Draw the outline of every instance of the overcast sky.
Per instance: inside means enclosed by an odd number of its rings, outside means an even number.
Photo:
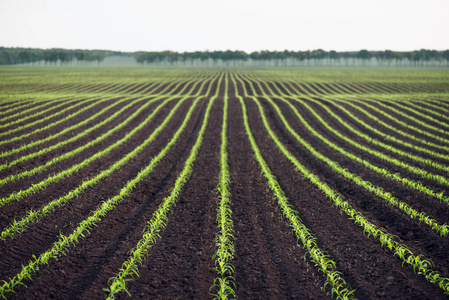
[[[449,49],[449,0],[277,0],[273,1],[257,0],[110,0],[0,0],[0,46],[16,47],[119,50],[124,51],[151,51],[172,50],[176,51],[241,50],[248,52],[259,50],[307,50],[318,49],[343,51],[359,49],[409,51],[423,48],[440,50]]]

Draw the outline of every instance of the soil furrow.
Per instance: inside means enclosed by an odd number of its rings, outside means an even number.
[[[93,230],[86,240],[82,240],[76,247],[71,249],[72,254],[64,257],[47,271],[42,272],[43,279],[33,280],[32,285],[36,284],[45,286],[54,280],[51,272],[65,269],[67,273],[71,273],[63,262],[73,265],[73,272],[81,274],[72,276],[74,285],[90,285],[93,279],[87,270],[94,270],[99,265],[105,267],[98,262],[111,259],[116,251],[125,255],[136,242],[135,234],[140,235],[147,219],[152,213],[159,203],[160,193],[164,193],[170,186],[170,181],[175,179],[176,170],[182,167],[182,163],[179,158],[188,155],[187,147],[192,145],[192,130],[196,130],[201,111],[197,107],[185,132],[166,158],[160,164],[152,175],[139,185],[135,192],[112,212]],[[58,237],[59,233],[68,234],[102,201],[119,193],[122,186],[133,177],[165,146],[168,141],[165,137],[171,136],[177,129],[182,121],[183,117],[177,117],[178,121],[169,123],[168,127],[154,143],[140,154],[138,158],[75,200],[70,202],[16,238],[6,241],[5,245],[20,250],[21,259],[14,259],[17,263],[8,262],[8,249],[1,251],[2,255],[1,262],[16,268],[20,268],[17,262],[29,260],[32,253],[41,253],[50,246],[52,241]],[[58,293],[69,293],[71,299],[74,294],[81,293],[85,290],[67,291],[73,287],[66,285],[66,290],[61,287],[57,288]],[[23,248],[23,243],[31,239],[39,239],[43,239],[31,248]],[[56,284],[65,285],[69,279],[64,275]],[[87,264],[89,253],[92,264]],[[111,230],[120,234],[110,235]],[[131,237],[135,240],[127,241]],[[8,272],[17,272],[17,269]],[[120,263],[114,271],[118,270]],[[186,115],[184,110],[181,115]],[[36,290],[42,290],[38,286]],[[112,239],[109,243],[105,243]]]
[[[255,136],[263,154],[279,181],[286,194],[304,222],[317,237],[319,246],[329,253],[331,258],[337,262],[337,269],[343,273],[345,278],[352,288],[356,288],[355,296],[361,299],[373,299],[379,297],[390,297],[421,298],[425,295],[430,295],[436,299],[444,299],[443,293],[436,287],[427,281],[421,276],[417,276],[409,266],[402,267],[402,262],[391,253],[387,253],[381,248],[380,243],[363,235],[363,231],[350,220],[331,205],[318,189],[305,180],[284,157],[267,135],[266,130],[257,130]],[[336,175],[326,170],[322,163],[310,156],[305,149],[291,151],[299,161],[333,187],[339,189],[335,185]],[[254,104],[248,103],[253,128],[263,128],[257,109]],[[360,196],[368,197],[359,192],[346,199],[358,210],[358,204],[353,202]],[[357,190],[352,184],[351,191]],[[278,129],[275,133],[280,136]]]

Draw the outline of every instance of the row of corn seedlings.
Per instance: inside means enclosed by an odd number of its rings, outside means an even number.
[[[409,153],[401,150],[394,146],[386,144],[370,136],[359,131],[347,123],[341,118],[333,112],[326,106],[319,101],[312,98],[308,99],[319,105],[324,109],[335,119],[349,130],[358,136],[371,143],[375,145],[383,148],[389,151],[397,154],[401,156],[420,163],[427,166],[449,173],[449,167],[438,163],[431,159],[426,159],[422,157],[415,155]],[[426,148],[421,147],[396,139],[397,143],[403,146],[407,146],[412,149],[421,152],[423,152],[429,155],[437,157],[442,159],[449,160],[449,156],[444,154],[440,154]],[[395,138],[390,136],[389,140],[395,140]]]
[[[164,120],[145,141],[107,169],[102,171],[97,175],[90,179],[82,181],[84,182],[76,188],[70,191],[65,195],[48,203],[38,210],[33,209],[27,212],[23,218],[18,221],[15,217],[13,222],[0,233],[0,239],[4,240],[8,238],[12,238],[16,235],[21,232],[32,223],[38,222],[42,218],[51,212],[62,206],[69,201],[78,196],[86,190],[93,187],[129,162],[133,158],[137,156],[144,148],[149,146],[154,141],[158,135],[167,125],[183,102],[190,96],[184,96],[170,112],[168,116]],[[158,112],[155,110],[152,115],[154,115]],[[202,83],[205,84],[207,80]]]
[[[346,104],[360,112],[365,116],[377,123],[388,129],[393,131],[398,134],[413,141],[413,143],[417,143],[433,148],[441,150],[445,152],[449,152],[449,146],[441,145],[433,142],[426,139],[421,138],[395,127],[384,121],[374,116],[368,111],[359,106],[355,105],[351,101],[347,101],[343,99],[337,98],[332,102],[341,108],[344,108],[339,102]],[[361,121],[360,119],[356,117],[352,114],[348,114],[352,119],[359,123],[363,126],[367,128],[366,123]],[[377,130],[376,129],[376,133],[380,132],[382,132]],[[435,151],[433,149],[429,151]]]
[[[441,170],[446,171],[448,168],[432,160],[423,158],[400,150],[396,147],[385,143],[369,135],[363,133],[347,123],[339,116],[331,110],[328,106],[323,104],[324,97],[319,101],[309,96],[305,96],[309,100],[319,105],[324,109],[335,119],[341,124],[360,137],[373,144],[379,146],[392,152],[432,167]],[[380,136],[385,140],[397,143],[401,145],[412,149],[416,151],[425,153],[425,154],[437,157],[442,159],[449,160],[449,155],[441,154],[432,150],[407,142],[382,132],[357,118],[349,111],[344,107],[335,101],[325,100],[344,112],[352,119],[359,123],[371,132],[373,132]],[[278,91],[280,96],[299,99],[299,96],[294,96],[283,94],[275,84],[274,86]],[[276,82],[279,84],[285,88],[284,82]]]
[[[4,128],[10,127],[18,123],[25,122],[28,118],[26,117],[22,118],[26,120],[21,119],[4,124],[0,126],[1,129],[6,129],[0,133],[0,137],[6,136],[28,128],[41,124],[50,119],[54,118],[67,112],[68,111],[73,110],[77,108],[85,106],[88,102],[94,102],[89,104],[89,106],[93,106],[99,99],[95,99],[89,98],[80,100],[76,98],[74,99],[66,100],[59,103],[51,107],[44,110],[45,115],[49,111],[56,110],[62,106],[68,106],[63,109],[59,110],[52,114],[48,114],[44,117],[36,120],[32,122],[29,122],[24,125],[18,126],[14,126],[14,128],[9,130]]]
[[[39,100],[35,99],[31,102],[26,102],[25,104],[16,106],[1,113],[0,115],[8,115],[0,119],[2,123],[15,118],[21,118],[11,122],[1,125],[0,128],[8,127],[8,125],[13,125],[31,118],[36,117],[43,114],[43,112],[47,112],[55,108],[55,103],[61,102],[60,106],[70,102],[68,100],[81,100],[80,96],[76,97],[51,97],[54,99],[46,98],[48,99]],[[26,108],[27,106],[31,106],[31,108]],[[21,117],[25,115],[27,117]],[[34,113],[34,111],[38,111]],[[49,108],[46,107],[49,106]]]
[[[0,145],[8,144],[9,143],[18,141],[54,127],[79,115],[85,111],[104,101],[108,101],[109,99],[102,100],[98,99],[86,99],[88,100],[83,100],[72,106],[66,108],[52,115],[51,114],[52,118],[65,113],[68,111],[76,109],[81,106],[82,108],[58,120],[43,126],[43,127],[36,129],[31,132],[26,133],[1,141],[0,140]],[[50,117],[46,117],[31,123],[21,126],[15,128],[1,134],[0,136],[9,135],[16,132],[30,127],[42,122],[47,121]],[[85,104],[92,101],[93,102],[83,108]]]
[[[218,226],[218,232],[215,239],[217,250],[213,257],[215,260],[215,269],[218,274],[210,290],[214,292],[215,299],[224,300],[237,296],[233,288],[235,284],[233,276],[234,271],[234,267],[231,262],[234,256],[234,243],[232,213],[230,205],[230,191],[229,187],[230,181],[230,174],[228,162],[227,143],[228,145],[227,134],[228,112],[229,99],[228,90],[228,76],[225,77],[225,92],[224,99],[220,154],[220,171],[218,179],[217,191],[219,199],[217,210],[217,217],[216,221]]]
[[[280,110],[268,96],[265,96],[274,107],[286,127],[295,138],[304,146],[311,151],[314,155],[327,163],[333,169],[364,188],[383,199],[389,204],[400,209],[413,219],[418,219],[420,223],[421,221],[428,225],[439,234],[446,237],[449,233],[447,224],[440,225],[431,217],[422,212],[419,212],[403,202],[394,197],[389,193],[385,192],[380,188],[373,185],[369,182],[363,180],[359,177],[340,167],[337,163],[330,160],[318,152],[300,137],[294,131],[283,116]],[[318,134],[314,129],[310,127],[297,110],[291,103],[282,98],[281,99],[290,107],[305,126],[316,135]],[[315,117],[331,131],[334,130],[328,126],[330,125],[325,124],[321,117],[315,113]]]
[[[130,297],[131,295],[126,287],[127,283],[133,280],[134,276],[138,276],[139,268],[148,255],[150,250],[160,237],[160,233],[165,227],[168,220],[168,214],[176,204],[182,189],[193,171],[193,167],[203,140],[204,133],[207,127],[208,122],[211,109],[215,99],[218,95],[218,87],[216,93],[209,101],[198,136],[194,145],[191,150],[182,170],[178,176],[172,189],[169,195],[164,199],[145,226],[142,237],[134,248],[130,252],[128,259],[123,263],[118,273],[108,281],[109,286],[103,290],[109,293],[107,299],[115,299],[116,295],[121,292],[126,292]],[[220,86],[222,79],[222,75],[219,80],[218,86]]]
[[[348,202],[344,200],[344,197],[332,189],[329,185],[324,182],[316,175],[312,173],[295,158],[285,147],[270,128],[263,111],[262,107],[259,103],[259,108],[267,130],[270,136],[283,154],[296,168],[304,177],[308,179],[324,193],[331,201],[334,206],[340,210],[340,212],[345,214],[356,224],[362,227],[365,234],[369,237],[371,236],[379,241],[381,245],[396,255],[402,260],[403,264],[408,264],[413,268],[414,272],[425,277],[430,282],[437,285],[447,294],[449,294],[449,278],[444,277],[439,271],[433,270],[433,264],[431,260],[426,258],[422,255],[415,255],[407,246],[396,241],[393,236],[384,229],[378,227],[372,223],[361,213],[355,210]],[[241,103],[243,103],[243,99],[240,99]]]
[[[16,116],[19,115],[21,110],[33,110],[34,106],[44,104],[47,102],[58,99],[61,99],[61,97],[54,97],[43,99],[37,99],[33,97],[20,97],[15,96],[11,97],[0,97],[0,103],[3,104],[0,108],[0,117],[6,115],[6,116],[1,119],[2,122],[10,119],[11,114],[16,114]],[[19,111],[18,114],[14,112]],[[6,118],[6,120],[2,119]]]
[[[412,173],[439,183],[443,185],[449,186],[449,181],[443,176],[431,173],[421,168],[413,166],[401,160],[396,159],[385,154],[379,151],[374,150],[366,146],[360,144],[354,140],[349,138],[342,134],[331,126],[314,110],[306,102],[299,99],[294,99],[299,102],[309,110],[314,116],[324,127],[337,136],[341,139],[345,141],[352,146],[368,153],[380,159],[388,162],[393,165],[400,167]],[[440,164],[434,163],[430,161],[432,166],[449,173],[449,168],[446,166]],[[419,160],[419,158],[412,155],[402,155],[405,157],[413,157]]]
[[[256,159],[260,167],[269,187],[272,191],[282,211],[284,216],[288,221],[296,236],[302,243],[314,265],[318,267],[323,273],[326,278],[324,288],[328,285],[330,286],[332,295],[340,299],[351,299],[354,292],[346,282],[342,276],[341,272],[336,270],[336,263],[322,250],[318,247],[315,237],[303,223],[298,214],[292,207],[272,172],[265,161],[251,131],[249,124],[246,106],[242,97],[236,91],[236,96],[239,100],[243,111],[244,125],[248,137]],[[237,91],[237,84],[234,78],[231,78]],[[247,96],[246,90],[242,82],[245,92]]]
[[[436,157],[440,159],[449,160],[449,155],[436,152],[434,150],[419,146],[419,145],[412,143],[406,141],[387,134],[371,126],[365,122],[357,118],[349,111],[343,106],[333,101],[326,100],[334,105],[342,111],[353,120],[357,120],[357,122],[370,131],[375,133],[384,139],[398,144],[405,147],[415,150],[415,151],[424,153],[428,155]],[[393,152],[424,164],[440,170],[447,171],[441,165],[429,159],[423,159],[405,152],[398,149],[393,145],[389,145],[382,142],[377,139],[371,137],[358,131],[355,129],[351,129],[351,126],[345,122],[340,118],[326,106],[314,99],[310,99],[313,101],[320,104],[324,108],[336,119],[343,125],[356,134],[369,142]]]
[[[411,218],[416,219],[428,225],[433,230],[442,236],[449,236],[449,226],[445,224],[440,224],[430,216],[413,208],[406,203],[399,200],[390,193],[385,191],[381,188],[367,181],[343,168],[336,162],[328,158],[318,151],[296,133],[285,118],[280,109],[269,96],[264,96],[273,107],[286,128],[295,139],[315,156],[330,166],[331,169],[349,179],[373,194],[385,200],[388,205],[398,208]],[[305,121],[296,108],[289,102],[283,98],[280,99],[288,104],[291,109],[304,125]],[[259,101],[254,99],[259,106],[261,108]],[[318,134],[315,130],[314,134]],[[307,128],[311,130],[315,129]]]
[[[54,158],[45,164],[34,168],[34,169],[22,172],[18,174],[13,174],[1,180],[0,181],[0,186],[17,179],[31,176],[39,172],[41,172],[50,166],[56,163],[74,156],[75,155],[88,148],[103,141],[114,133],[123,128],[137,116],[141,112],[153,103],[166,97],[160,96],[148,101],[138,109],[129,117],[121,123],[107,132],[98,137],[94,140],[87,143],[73,150]],[[94,130],[95,130],[108,123],[117,117],[124,111],[137,103],[147,99],[134,99],[133,101],[103,121],[89,128],[75,136],[69,139],[38,151],[19,158],[7,164],[0,165],[0,170],[10,167],[18,163],[20,163],[51,151],[85,136]],[[42,143],[42,140],[38,140],[29,144],[27,144],[15,149],[28,148],[32,147],[34,143]],[[119,103],[128,99],[124,99],[116,102]],[[170,101],[176,97],[169,97]],[[49,137],[43,139],[43,141],[47,141]],[[62,134],[59,131],[57,135]],[[87,120],[79,123],[83,123]],[[66,130],[62,130],[63,133]]]
[[[396,106],[400,104],[403,109],[411,112],[424,118],[434,122],[440,123],[440,121],[436,120],[433,116],[443,119],[449,120],[449,116],[447,114],[449,111],[445,109],[439,105],[429,103],[427,97],[425,97],[420,101],[417,99],[412,99],[408,98],[408,99],[394,97],[388,101]],[[449,125],[446,123],[441,122],[442,126],[448,127]],[[369,99],[376,100],[372,97],[367,97],[368,101]],[[444,113],[440,113],[439,111],[444,111]],[[408,106],[402,106],[403,104]]]
[[[187,98],[187,97],[180,100],[174,108],[170,112],[170,113],[159,126],[145,141],[107,169],[103,170],[98,174],[92,178],[83,181],[81,185],[62,196],[57,199],[53,200],[39,209],[32,209],[27,212],[24,217],[19,220],[15,218],[13,222],[1,232],[0,239],[4,240],[8,238],[12,238],[16,235],[21,232],[32,223],[35,223],[51,212],[62,206],[69,201],[77,197],[86,190],[93,187],[116,171],[120,169],[133,158],[137,156],[142,150],[154,141],[157,136],[172,118],[175,113],[181,105]]]
[[[77,128],[83,124],[85,124],[87,120],[84,121],[64,129],[56,134],[50,135],[43,139],[31,141],[30,143],[22,145],[19,147],[4,152],[0,154],[0,157],[5,157],[12,154],[17,153],[24,150],[52,140],[56,138]],[[182,81],[175,81],[171,82],[160,92],[156,94],[152,94],[151,96],[161,96],[159,97],[167,96],[171,96],[176,89],[183,83],[186,83],[184,89],[177,94],[181,95],[178,97],[182,97],[182,93],[187,86],[187,84],[195,80],[184,80]],[[69,142],[74,141],[78,138],[74,137],[67,141],[62,142],[58,145],[62,146]],[[116,97],[116,95],[110,95],[110,97]],[[165,93],[167,90],[171,90],[169,92]],[[122,100],[130,99],[130,98],[125,98]],[[114,104],[114,105],[118,104],[118,101]],[[86,133],[82,133],[83,137]],[[176,84],[176,87],[171,87]],[[50,149],[54,150],[55,148]],[[154,88],[160,87],[159,86]]]
[[[364,101],[374,103],[379,106],[387,110],[390,110],[411,121],[422,126],[427,128],[438,132],[442,134],[448,135],[449,133],[446,129],[440,128],[444,127],[448,128],[449,126],[447,123],[440,121],[429,115],[421,112],[416,109],[410,108],[404,105],[401,105],[399,110],[396,106],[399,105],[394,103],[396,102],[391,102],[387,105],[378,100],[373,99],[369,96],[368,98],[364,97]],[[426,121],[422,121],[411,115],[414,114],[424,119],[438,124],[438,127],[427,123]]]
[[[132,104],[136,103],[138,98],[130,99],[132,98],[124,98],[119,100],[118,100],[86,119],[78,123],[71,126],[67,127],[55,134],[46,137],[42,139],[34,140],[28,143],[22,145],[18,147],[0,153],[0,158],[3,158],[37,146],[41,144],[55,139],[59,137],[91,122],[96,122],[96,119],[104,115],[110,110],[126,101],[132,100],[131,105],[125,105],[128,109]],[[0,170],[11,167],[13,165],[19,162],[25,161],[31,158],[33,158],[41,154],[34,154],[39,152],[44,153],[58,148],[69,143],[77,140],[86,134],[83,132],[71,138],[60,142],[56,145],[41,150],[32,154],[33,156],[26,158],[24,158],[28,156],[23,156],[16,161],[18,162],[11,162],[0,166]],[[93,127],[97,128],[101,127],[100,123],[104,125],[113,120],[111,117],[107,117],[109,121],[105,122],[103,121],[93,126]],[[122,108],[121,111],[125,111]]]
[[[448,119],[447,113],[449,112],[449,103],[447,103],[447,94],[439,94],[437,93],[433,95],[428,94],[420,95],[420,94],[412,96],[403,101],[405,101],[414,107],[418,107],[430,113],[442,118]],[[394,97],[395,101],[402,102],[402,97]],[[442,114],[437,111],[445,112]],[[430,109],[426,107],[432,107]]]
[[[312,134],[321,140],[326,144],[345,156],[386,177],[394,180],[404,185],[405,186],[416,190],[427,195],[435,198],[446,204],[449,204],[449,197],[444,195],[444,191],[438,192],[424,185],[420,182],[404,177],[397,173],[393,173],[383,168],[374,165],[368,161],[347,151],[335,144],[312,128],[308,122],[304,120],[300,113],[296,109],[297,116]],[[416,167],[410,166],[407,170],[432,180],[436,181],[445,185],[448,185],[448,181],[443,176],[435,175]],[[396,160],[394,160],[400,165],[406,164]],[[315,117],[319,119],[322,118],[315,113]],[[334,133],[335,129],[328,127]],[[379,153],[379,155],[386,156],[382,153]],[[326,123],[323,120],[322,123]]]
[[[19,201],[26,196],[36,193],[51,184],[68,177],[82,168],[87,166],[92,162],[104,156],[109,153],[114,149],[124,144],[134,136],[137,132],[141,130],[151,121],[158,111],[170,101],[176,97],[172,97],[160,104],[145,120],[119,140],[105,149],[84,160],[83,162],[76,164],[65,170],[61,171],[54,175],[51,175],[42,181],[36,184],[32,184],[32,186],[27,189],[11,193],[8,197],[4,197],[0,199],[0,207],[12,202],[13,201]],[[129,121],[135,118],[135,117],[141,110],[137,110],[134,114],[127,119]],[[92,143],[96,143],[98,139],[102,139],[103,136],[111,132],[110,130],[109,132],[100,137],[95,140],[88,143],[84,147]],[[62,159],[66,156],[71,155],[71,151],[62,155],[62,158],[54,158],[57,159]],[[113,129],[117,130],[123,127],[124,122]],[[200,82],[196,82],[192,89],[199,83]],[[32,171],[27,171],[20,173],[22,174],[26,172],[33,172]],[[150,104],[150,100],[145,106]],[[202,84],[206,84],[204,80]],[[51,161],[46,164],[53,163]],[[77,150],[75,148],[72,152]],[[37,167],[36,169],[41,167]]]
[[[27,177],[29,177],[43,171],[49,167],[64,160],[66,160],[80,153],[86,149],[95,145],[103,141],[114,133],[123,128],[129,123],[143,110],[160,99],[154,99],[147,101],[135,111],[132,115],[122,122],[93,140],[90,141],[81,146],[70,151],[55,157],[49,161],[32,169],[18,173],[9,175],[6,177],[0,180],[0,186]],[[0,165],[0,171],[9,168],[15,165],[37,157],[84,137],[93,131],[103,126],[120,115],[124,111],[137,103],[146,100],[144,99],[137,99],[130,103],[101,122],[72,137],[69,139],[40,150],[18,158],[16,160]],[[115,148],[114,145],[111,146]]]
[[[370,104],[363,100],[353,98],[349,101],[347,100],[337,99],[341,102],[348,104],[361,112],[363,110],[358,107],[364,106],[369,108],[383,116],[389,120],[388,122],[383,121],[373,116],[372,117],[370,113],[366,113],[374,120],[380,124],[398,133],[408,137],[414,135],[399,131],[397,126],[389,125],[395,123],[405,128],[426,136],[444,143],[449,145],[449,139],[441,137],[430,132],[422,129],[415,126],[402,121],[383,110],[378,108],[374,105]],[[427,123],[417,120],[417,124],[426,127]],[[449,148],[447,145],[436,147],[447,151]],[[434,147],[434,143],[429,142],[425,143]],[[447,134],[444,130],[442,134]],[[423,140],[422,138],[417,141]],[[394,110],[392,111],[397,112],[397,111]],[[357,103],[358,105],[354,104]]]
[[[44,266],[49,264],[52,259],[57,259],[63,255],[67,254],[71,246],[74,246],[90,232],[111,211],[131,194],[138,184],[144,180],[155,169],[159,163],[168,153],[178,140],[186,127],[195,108],[200,99],[205,97],[200,95],[192,104],[182,124],[165,147],[155,156],[147,166],[140,171],[136,177],[131,180],[121,189],[119,194],[101,203],[86,219],[79,223],[72,233],[66,236],[61,234],[59,240],[54,243],[52,247],[38,256],[34,255],[32,260],[27,264],[23,266],[20,272],[13,277],[3,283],[0,287],[0,295],[6,297],[5,295],[14,291],[17,286],[24,285],[24,281],[28,280],[32,280],[32,276]]]

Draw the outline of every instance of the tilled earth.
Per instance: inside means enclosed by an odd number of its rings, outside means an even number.
[[[229,79],[228,146],[232,218],[234,223],[234,289],[239,299],[330,299],[330,287],[323,288],[325,279],[298,242],[267,184],[256,161],[244,127],[242,108],[235,94],[245,95],[241,83],[235,90],[229,73],[224,74]],[[141,237],[146,224],[163,199],[168,196],[197,138],[210,96],[200,100],[179,140],[151,174],[141,182],[131,194],[83,238],[62,256],[41,267],[24,286],[15,287],[15,293],[6,294],[7,299],[101,299],[107,296],[108,279],[115,275]],[[139,276],[128,282],[128,290],[133,299],[210,299],[215,291],[212,287],[217,274],[214,269],[215,237],[218,231],[216,222],[218,196],[216,190],[220,168],[219,161],[225,87],[224,79],[220,86],[215,82],[211,88],[212,93],[218,89],[218,96],[214,102],[202,145],[191,176],[184,187],[163,231],[139,270]],[[290,202],[304,223],[317,238],[317,243],[336,263],[336,268],[355,291],[353,296],[360,299],[447,299],[442,291],[380,245],[378,241],[365,235],[362,228],[337,210],[322,192],[300,174],[278,149],[265,129],[257,106],[249,96],[245,100],[251,129],[264,157]],[[181,124],[195,97],[189,97],[154,142],[124,166],[107,178],[11,239],[0,242],[0,281],[12,278],[32,259],[52,246],[61,234],[69,234],[102,202],[112,197],[162,150]],[[424,225],[389,206],[384,202],[335,172],[300,145],[287,131],[271,105],[259,96],[272,128],[285,146],[304,166],[345,197],[350,204],[378,226],[384,228],[415,253],[430,258],[443,276],[449,276],[449,242],[447,237],[440,237]],[[117,148],[88,166],[34,194],[0,208],[0,225],[3,231],[14,219],[20,219],[30,209],[37,209],[52,200],[59,198],[105,169],[134,149],[166,118],[177,101],[171,101],[126,144]],[[449,208],[438,201],[383,177],[341,155],[314,136],[303,126],[285,103],[273,97],[294,130],[316,149],[352,172],[392,193],[401,200],[429,214],[441,223],[449,223]],[[86,159],[113,144],[142,122],[165,98],[150,105],[125,127],[98,144],[31,177],[6,184],[1,187],[1,197],[6,197],[15,191],[23,189]],[[109,124],[70,144],[0,172],[1,178],[33,168],[82,145],[118,125],[146,101],[141,101]],[[303,105],[297,102],[293,103],[312,126],[341,147],[393,173],[400,172],[405,177],[420,181],[439,191],[444,191],[447,187],[426,180],[358,150],[327,131]],[[117,97],[57,126],[22,141],[1,145],[2,152],[58,132],[83,120],[121,98]],[[73,136],[108,117],[104,115],[91,123],[56,139],[2,160],[6,163],[23,155],[48,147]],[[333,119],[319,106],[304,98],[335,129],[364,145],[380,151],[385,151],[363,141]],[[319,93],[310,86],[298,84],[296,91],[320,99]],[[44,126],[38,125],[1,138],[5,140]],[[384,128],[348,107],[363,120],[380,130]],[[148,84],[130,87],[129,94],[144,91]],[[337,87],[322,84],[321,89],[330,93],[340,91]],[[347,118],[354,127],[369,134],[367,130]],[[117,111],[133,99],[129,99],[112,110]],[[444,176],[443,172],[420,166],[425,169]],[[346,89],[357,91],[357,87],[348,85]],[[192,92],[205,93],[197,87]],[[400,139],[396,132],[387,133]],[[124,293],[117,298],[128,299]],[[258,87],[255,93],[264,94]],[[421,155],[411,148],[410,153]],[[70,114],[69,110],[59,118]]]

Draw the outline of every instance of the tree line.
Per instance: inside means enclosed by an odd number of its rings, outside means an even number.
[[[47,64],[54,65],[95,63],[100,64],[106,57],[115,56],[126,56],[133,57],[136,63],[147,65],[200,66],[317,66],[449,66],[449,50],[441,51],[425,49],[401,52],[392,50],[372,51],[367,50],[339,52],[333,50],[327,51],[321,49],[302,51],[257,51],[249,53],[242,51],[206,51],[184,52],[167,51],[151,52],[126,52],[102,50],[78,50],[56,49],[10,48],[0,47],[0,64],[4,65],[17,64]]]
[[[266,66],[449,66],[449,50],[441,51],[424,49],[406,52],[401,52],[388,50],[380,51],[372,51],[364,50],[348,52],[327,51],[320,49],[315,50],[301,51],[257,51],[249,53],[241,51],[212,51],[180,52],[169,51],[155,52],[134,52],[133,56],[139,64],[162,65],[220,65],[249,66],[253,65]]]
[[[106,57],[114,55],[119,55],[122,53],[113,51],[101,50],[80,50],[56,49],[58,48],[48,49],[22,48],[10,48],[0,47],[0,65],[25,64],[38,64],[43,63],[52,65],[59,64],[63,65],[73,63],[90,63],[94,62],[100,64]]]

